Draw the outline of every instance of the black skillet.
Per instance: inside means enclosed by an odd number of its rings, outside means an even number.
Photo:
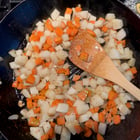
[[[120,2],[116,0],[113,1],[109,0],[26,0],[20,4],[3,19],[0,23],[0,56],[4,57],[4,61],[0,63],[0,76],[3,83],[0,87],[0,132],[9,140],[32,140],[33,138],[29,133],[29,128],[27,124],[26,120],[22,120],[20,115],[19,120],[12,121],[8,120],[8,117],[13,114],[19,114],[20,109],[17,105],[18,99],[21,98],[19,94],[12,87],[11,89],[11,84],[13,80],[13,74],[9,67],[8,63],[13,59],[8,55],[8,51],[13,48],[24,47],[26,43],[24,40],[26,33],[30,33],[35,23],[39,20],[43,18],[48,17],[54,8],[58,8],[61,12],[63,14],[66,7],[72,7],[78,5],[76,4],[81,4],[84,9],[88,10],[97,17],[104,16],[106,13],[111,12],[115,13],[117,17],[123,19],[125,24],[125,28],[127,31],[127,45],[134,51],[134,55],[136,58],[136,66],[138,70],[138,73],[133,83],[140,88],[140,19],[131,11]],[[118,125],[109,126],[105,135],[105,140],[136,140],[140,135],[140,103],[135,101],[135,109],[133,109],[131,114],[126,116],[126,119]],[[72,136],[72,140],[76,139],[81,140],[86,139],[81,135]],[[71,68],[73,73],[81,71],[72,65]],[[91,140],[96,140],[95,135],[94,135],[88,139]]]

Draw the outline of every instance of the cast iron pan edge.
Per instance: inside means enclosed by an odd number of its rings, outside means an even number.
[[[14,88],[11,88],[11,84],[13,80],[13,74],[9,67],[8,63],[13,59],[8,55],[8,51],[13,48],[18,48],[22,44],[21,46],[24,46],[23,41],[26,33],[30,33],[35,22],[44,17],[49,16],[52,11],[55,7],[62,11],[62,14],[66,7],[70,7],[75,6],[80,3],[84,9],[88,9],[91,13],[99,17],[104,15],[109,12],[115,12],[118,17],[123,19],[125,23],[125,26],[128,31],[127,42],[128,46],[132,49],[137,60],[136,62],[136,66],[139,72],[138,73],[135,80],[133,82],[140,88],[140,61],[139,63],[140,55],[140,19],[131,11],[121,3],[117,1],[105,0],[104,1],[100,0],[50,0],[52,1],[46,0],[26,0],[19,5],[4,18],[0,23],[0,43],[1,41],[0,50],[0,56],[4,56],[4,61],[0,63],[0,76],[3,83],[0,88],[0,131],[6,136],[8,140],[31,140],[34,138],[29,135],[29,128],[26,121],[21,119],[21,115],[18,120],[14,121],[9,121],[8,116],[15,114],[19,114],[21,109],[17,106],[19,96],[15,92]],[[136,140],[140,134],[140,102],[135,102],[135,108],[130,115],[127,115],[125,120],[119,125],[113,126],[108,127],[105,137],[105,140]],[[72,136],[72,139],[86,139],[82,136],[75,135],[77,136]],[[95,140],[95,135],[88,139]],[[75,72],[79,70],[77,68]]]

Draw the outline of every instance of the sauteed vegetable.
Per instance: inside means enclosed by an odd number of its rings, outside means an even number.
[[[28,42],[26,46],[23,50],[19,49],[10,51],[9,54],[14,57],[14,61],[10,63],[10,67],[14,70],[15,80],[11,86],[21,91],[21,95],[22,93],[26,99],[26,108],[21,110],[21,114],[27,120],[30,127],[30,133],[34,138],[44,140],[51,139],[55,139],[57,133],[59,134],[61,140],[69,140],[71,135],[83,133],[84,137],[90,137],[94,131],[97,135],[97,140],[104,140],[103,136],[106,131],[107,125],[117,125],[124,119],[127,114],[131,113],[131,108],[134,108],[133,102],[135,99],[128,93],[116,84],[96,76],[91,77],[88,73],[84,72],[80,74],[74,73],[72,80],[69,79],[70,71],[69,63],[66,60],[68,56],[69,47],[71,46],[71,42],[80,29],[84,29],[90,34],[101,44],[116,66],[130,82],[134,78],[137,71],[135,65],[135,58],[133,57],[133,53],[126,45],[126,33],[123,27],[123,20],[116,18],[115,14],[109,13],[104,17],[97,17],[84,10],[79,6],[73,8],[67,8],[63,16],[61,16],[59,11],[56,9],[51,13],[50,17],[41,21],[37,22],[35,29],[32,31],[31,35],[26,36]],[[79,57],[83,60],[87,61],[89,55],[80,51],[80,46],[76,46],[77,53],[79,53]]]

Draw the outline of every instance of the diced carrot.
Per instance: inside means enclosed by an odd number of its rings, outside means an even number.
[[[23,83],[20,82],[17,87],[17,89],[22,90],[20,89],[25,89],[26,88]]]
[[[28,121],[28,125],[31,126],[36,127],[37,125],[38,127],[40,123],[39,120],[34,117],[30,117]]]
[[[75,125],[74,127],[76,131],[77,134],[80,134],[83,130],[83,128],[79,125]]]
[[[133,68],[130,68],[127,70],[132,72],[132,74],[136,74],[137,72],[137,71],[136,67],[131,67]]]
[[[12,87],[17,88],[18,84],[18,81],[14,81],[12,84]]]
[[[78,29],[80,26],[80,18],[76,16],[74,17],[75,25]]]
[[[34,75],[31,74],[27,77],[26,81],[27,83],[34,84],[35,80],[35,79]]]
[[[92,91],[88,89],[86,89],[87,95],[89,98],[92,94]]]
[[[93,107],[95,108],[91,108],[90,111],[93,113],[97,113],[99,111],[99,107]]]
[[[105,116],[101,111],[99,114],[98,112],[99,121],[103,123],[105,122]]]
[[[40,51],[39,47],[36,45],[34,46],[33,47],[33,51],[37,53],[41,52]]]
[[[96,21],[93,20],[89,21],[90,23],[95,24],[95,22]]]
[[[39,41],[40,39],[40,37],[34,34],[32,34],[29,38],[30,43],[32,41]]]
[[[30,37],[29,36],[29,41],[39,41],[41,36],[45,35],[44,34],[43,32],[39,31],[38,32],[34,31],[34,33],[33,31]]]
[[[68,67],[67,69],[65,69],[64,73],[66,76],[70,74],[70,71]]]
[[[87,97],[87,92],[83,91],[79,92],[77,95],[80,99],[84,101]]]
[[[64,68],[60,68],[55,71],[59,74],[64,74],[65,73],[65,69]]]
[[[115,115],[114,114],[113,119],[114,124],[119,124],[121,121],[120,115]]]
[[[126,40],[122,40],[122,44],[125,48],[126,44]]]
[[[86,29],[88,33],[94,37],[96,37],[96,36],[95,32],[89,29]]]
[[[76,13],[77,12],[83,11],[82,10],[82,8],[78,6],[75,8]]]
[[[101,20],[105,22],[105,19],[102,17],[101,17],[97,20]]]
[[[48,132],[47,135],[48,133],[49,139],[53,139],[55,135],[54,132],[54,128],[51,127]]]
[[[47,84],[48,83],[47,81],[45,88],[44,86],[44,90],[43,88],[39,93],[41,96],[45,96],[47,89],[48,89]]]
[[[67,99],[66,102],[71,108],[73,105],[73,101],[72,101],[69,99]]]
[[[104,140],[103,136],[98,133],[97,134],[97,140]]]
[[[50,124],[52,128],[54,128],[56,124],[52,121],[51,120]]]
[[[89,54],[83,51],[81,51],[79,58],[84,61],[87,62],[88,60]]]
[[[16,81],[19,82],[23,82],[23,81],[19,75],[17,78],[16,76]]]
[[[69,115],[73,112],[71,111],[69,111],[65,114],[68,115]]]
[[[34,68],[33,67],[32,72],[33,75],[37,74],[37,72],[36,68]]]
[[[47,67],[49,67],[52,62],[46,62],[45,65]]]
[[[106,108],[109,109],[110,109],[116,106],[116,102],[115,104],[114,100],[109,100],[107,103],[107,104]]]
[[[51,37],[47,36],[46,41],[46,42],[50,47],[53,43],[53,41]]]
[[[54,40],[57,45],[62,43],[62,38],[58,36],[54,38]]]
[[[55,31],[56,35],[61,37],[63,33],[63,31],[60,27],[56,27],[54,31]]]
[[[28,98],[26,99],[27,103],[27,108],[30,109],[33,107],[33,104],[31,99]]]
[[[85,126],[92,129],[94,126],[94,121],[91,119],[89,119],[89,120],[85,122]]]
[[[113,100],[118,97],[118,93],[117,93],[113,90],[112,89],[109,93],[108,98],[109,100]]]
[[[90,137],[92,134],[92,130],[87,127],[84,129],[86,129],[84,135],[86,137]]]
[[[47,98],[44,96],[39,95],[38,94],[37,99],[44,100]]]
[[[82,76],[76,74],[74,75],[72,80],[74,81],[78,81],[81,77]]]
[[[36,113],[40,113],[40,107],[38,107],[33,110],[35,114]]]
[[[71,29],[75,27],[73,23],[71,22],[73,21],[67,21],[67,26]]]
[[[65,85],[69,85],[70,81],[69,80],[66,80],[64,81],[63,82],[64,87]]]
[[[64,60],[59,60],[57,64],[59,66],[63,65],[65,62]]]
[[[70,35],[71,29],[72,28],[67,28],[66,32],[69,36]]]
[[[66,8],[65,14],[72,14],[72,8]]]
[[[76,28],[80,28],[80,22],[76,22],[75,24]]]
[[[131,108],[131,103],[129,102],[127,102],[126,105],[128,108]]]
[[[38,37],[39,35],[39,38],[44,35],[44,32],[40,31],[38,31],[37,34]]]
[[[55,48],[51,47],[48,49],[50,52],[55,52]]]
[[[106,27],[105,25],[100,29],[104,32],[107,32],[108,31],[108,27]]]
[[[44,32],[40,31],[39,32],[38,30],[37,35],[40,37],[44,35]]]
[[[45,134],[41,136],[41,140],[48,140],[49,138],[50,137],[46,134]]]
[[[57,124],[60,125],[64,125],[65,123],[65,118],[63,117],[58,117],[57,120]]]
[[[78,33],[78,29],[77,28],[73,28],[70,30],[70,34],[69,35],[73,37]]]
[[[44,63],[44,61],[39,57],[35,59],[35,61],[36,65],[40,65]]]
[[[47,89],[49,88],[50,82],[48,80],[48,83],[47,81],[44,89],[48,90]]]
[[[73,40],[74,37],[70,36],[69,39],[69,41]]]
[[[56,106],[60,103],[63,103],[65,101],[62,99],[56,99],[52,102],[51,106],[53,107]]]
[[[45,100],[47,98],[43,95],[34,95],[36,96],[32,96],[32,100],[40,100],[38,99],[42,100]]]
[[[38,107],[38,103],[35,101],[33,102],[32,103],[32,104],[34,108]]]
[[[93,122],[93,129],[96,134],[98,131],[98,122],[94,121]]]
[[[42,47],[42,50],[48,50],[50,47],[51,46],[46,43],[44,43]]]
[[[54,27],[53,27],[51,22],[48,18],[45,23],[45,28],[46,28],[50,31],[52,32],[54,29]]]
[[[104,116],[107,112],[106,109],[104,109],[101,111]]]
[[[110,112],[112,115],[116,115],[118,111],[117,107],[113,107],[110,111]]]
[[[27,53],[25,52],[22,54],[25,56],[27,56]]]

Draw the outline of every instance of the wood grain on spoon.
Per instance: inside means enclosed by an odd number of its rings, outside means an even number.
[[[90,34],[85,31],[81,30],[78,34],[73,40],[72,43],[69,53],[69,58],[75,65],[91,74],[98,76],[111,81],[119,85],[134,96],[136,98],[139,100],[140,100],[140,89],[139,89],[125,78],[122,74],[116,67],[113,63],[112,61],[100,45]],[[81,51],[88,53],[88,61],[84,61],[80,59],[78,54],[76,50],[76,46],[79,45],[80,45],[81,49]]]

